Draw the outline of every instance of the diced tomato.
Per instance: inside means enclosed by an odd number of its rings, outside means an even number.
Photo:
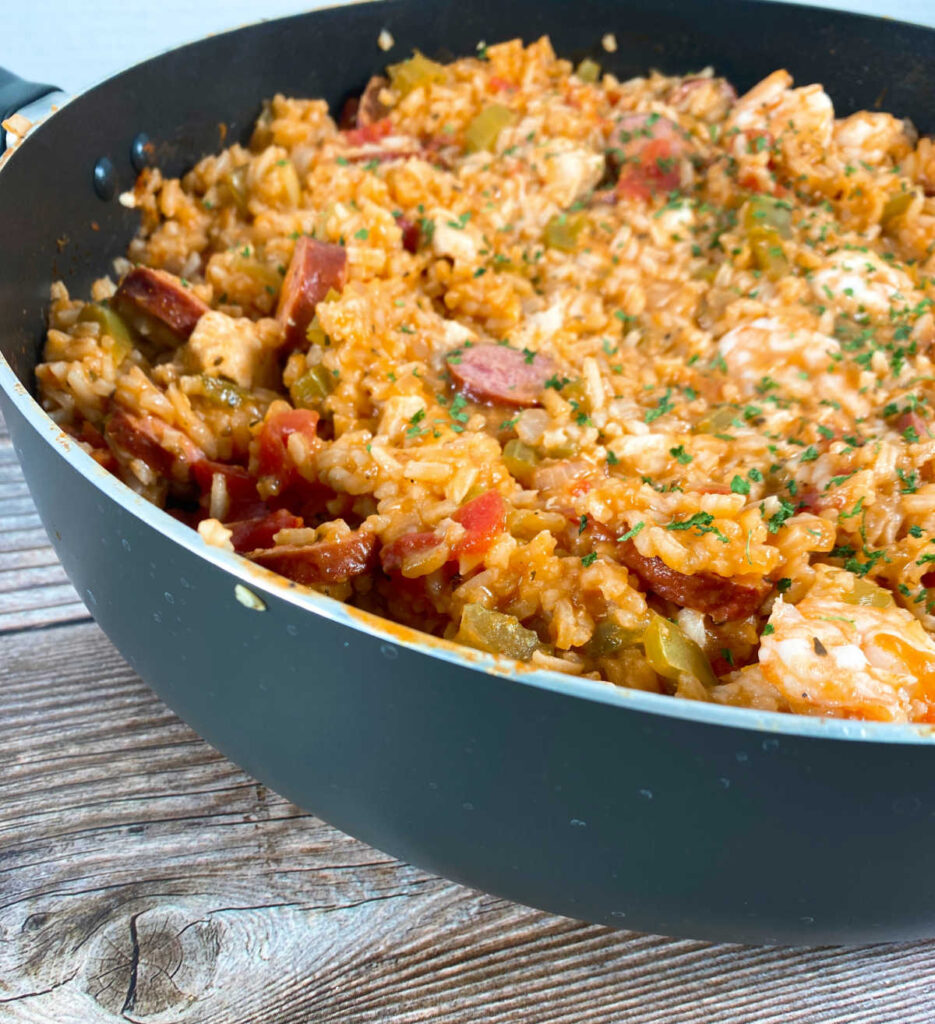
[[[267,548],[273,546],[273,538],[280,530],[301,528],[304,524],[302,519],[293,515],[283,508],[267,515],[225,523],[226,527],[232,531],[231,541],[236,551],[241,553],[261,548]]]
[[[317,433],[318,412],[309,410],[288,410],[274,414],[264,424],[259,435],[258,472],[260,476],[278,475],[284,484],[294,475],[294,466],[288,454],[287,443],[289,437],[294,433],[302,434],[309,440],[315,440]]]
[[[455,557],[468,554],[481,554],[487,551],[498,535],[503,532],[506,526],[506,505],[500,492],[496,490],[489,490],[468,502],[455,512],[451,517],[465,528],[465,533],[453,547],[452,552]]]
[[[382,549],[380,556],[382,567],[386,573],[399,572],[405,559],[414,554],[425,552],[439,543],[439,538],[433,531],[404,534]]]
[[[681,172],[679,164],[679,150],[668,136],[650,139],[630,160],[621,172],[617,187],[618,193],[629,197],[648,198],[657,193],[667,193],[679,188],[681,181]]]
[[[469,501],[454,513],[452,518],[464,527],[465,532],[452,548],[452,560],[464,555],[484,554],[506,526],[506,506],[500,493],[495,490],[490,490]],[[399,573],[404,561],[413,555],[425,552],[440,543],[440,537],[433,531],[422,531],[405,534],[383,548],[380,555],[382,567],[386,573]]]
[[[505,91],[512,91],[516,88],[511,82],[497,75],[492,75],[488,81],[488,90],[493,93]]]
[[[393,130],[393,125],[389,118],[386,117],[347,131],[346,136],[348,142],[354,145],[359,145],[376,142],[390,135]]]

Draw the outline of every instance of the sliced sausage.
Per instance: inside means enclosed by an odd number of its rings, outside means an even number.
[[[314,317],[317,304],[324,299],[330,289],[341,291],[346,283],[346,252],[343,246],[320,242],[308,236],[301,236],[298,240],[283,283],[276,315],[278,320],[283,324],[287,345],[293,348],[306,347],[306,329]]]
[[[241,553],[269,547],[273,544],[273,538],[280,530],[300,528],[304,525],[302,518],[293,515],[285,508],[268,514],[225,523],[226,528],[232,533],[230,540],[236,552]]]
[[[422,232],[419,224],[410,220],[404,216],[397,218],[397,225],[400,229],[402,234],[402,244],[404,249],[408,252],[415,254],[418,250],[420,246],[422,238]]]
[[[339,540],[323,541],[308,545],[284,545],[248,552],[247,557],[261,565],[303,585],[309,585],[344,582],[369,570],[375,564],[376,540],[375,534],[357,532]]]
[[[642,556],[630,540],[617,545],[617,555],[621,563],[637,575],[647,588],[658,596],[677,604],[709,615],[716,624],[745,618],[755,612],[768,592],[766,584],[745,584],[710,573],[687,575],[672,569],[661,558]]]
[[[127,318],[140,333],[162,344],[175,345],[187,340],[202,316],[209,311],[209,307],[190,290],[184,286],[179,278],[165,271],[144,267],[136,267],[126,275],[111,300],[111,307]]]
[[[355,150],[350,150],[343,155],[349,163],[376,163],[380,164],[417,158],[427,158],[426,152],[407,139],[391,140],[395,143],[390,146],[378,144],[366,144]]]
[[[534,355],[502,345],[482,344],[459,349],[447,357],[448,367],[454,379],[465,394],[480,402],[530,407],[539,403],[546,382],[554,373],[554,364],[550,357],[540,353]]]
[[[682,178],[682,161],[689,153],[689,144],[674,121],[657,114],[625,113],[617,120],[608,143],[610,162],[619,169],[616,194],[631,197],[648,198],[657,193],[666,193],[679,188]]]
[[[390,108],[380,100],[380,93],[390,85],[388,79],[382,76],[372,76],[360,97],[356,113],[356,128],[362,128],[385,118],[389,112]]]
[[[346,99],[342,107],[338,120],[338,127],[340,131],[348,131],[353,129],[357,123],[357,116],[360,104],[360,98],[357,96],[351,96]]]
[[[171,426],[158,417],[148,414],[137,414],[118,408],[110,417],[105,427],[104,435],[108,445],[118,457],[139,459],[160,475],[187,479],[191,465],[204,459],[204,453],[181,431]]]
[[[407,560],[416,554],[423,554],[439,545],[442,541],[437,534],[431,531],[424,531],[405,534],[383,547],[380,553],[381,564],[385,573],[399,572]]]

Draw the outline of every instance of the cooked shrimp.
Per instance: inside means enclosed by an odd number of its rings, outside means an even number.
[[[865,314],[877,317],[889,317],[891,310],[915,305],[921,297],[916,291],[909,276],[898,268],[892,267],[870,253],[862,251],[845,251],[836,255],[827,266],[815,272],[811,278],[812,288],[818,302],[826,302],[830,299],[850,314]]]
[[[764,375],[769,375],[783,387],[788,394],[803,397],[816,387],[816,378],[824,374],[832,360],[840,350],[840,344],[836,339],[816,331],[792,327],[773,317],[762,317],[732,329],[721,337],[718,344],[719,352],[726,362],[732,379],[741,383],[748,397],[754,396],[757,381]]]
[[[897,607],[886,591],[841,569],[818,565],[816,582],[804,599],[794,606],[778,599],[768,620],[774,631],[763,638],[758,658],[764,679],[783,695],[793,712],[884,721],[935,721],[935,643],[907,610]]]
[[[839,120],[834,127],[834,140],[842,157],[849,162],[862,162],[875,166],[902,160],[912,151],[913,137],[911,127],[906,122],[887,113],[862,111]]]

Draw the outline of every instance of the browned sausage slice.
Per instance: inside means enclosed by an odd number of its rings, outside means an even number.
[[[320,242],[308,236],[301,236],[297,241],[282,287],[277,310],[277,319],[283,324],[287,344],[293,348],[306,347],[306,329],[314,317],[317,304],[324,299],[330,289],[341,291],[346,281],[346,252],[343,246]]]
[[[125,276],[111,301],[111,306],[130,320],[140,333],[164,344],[177,344],[188,339],[202,315],[209,311],[209,307],[190,290],[183,285],[181,279],[165,271],[140,266],[133,269]]]
[[[271,548],[255,550],[247,554],[248,558],[257,563],[303,585],[309,585],[344,582],[369,570],[375,565],[376,539],[374,534],[357,532],[339,540],[323,541],[308,545],[282,545]]]
[[[389,86],[389,81],[383,76],[374,76],[369,81],[360,98],[356,113],[356,127],[360,128],[380,120],[389,113],[390,108],[380,101],[380,92]]]
[[[498,344],[483,344],[462,348],[448,356],[448,367],[453,377],[464,393],[477,401],[530,407],[539,403],[546,381],[554,374],[554,364],[550,357],[540,353],[535,354]]]
[[[764,599],[769,588],[764,584],[748,584],[725,578],[712,573],[684,574],[672,569],[661,558],[642,556],[630,540],[618,545],[617,550],[619,561],[637,575],[648,589],[657,595],[678,605],[708,614],[716,624],[745,618],[755,612]]]
[[[412,221],[404,216],[397,218],[397,225],[403,234],[401,239],[403,248],[408,252],[415,254],[421,245],[422,235],[421,229],[418,223]]]
[[[118,407],[105,425],[104,436],[114,454],[125,459],[139,459],[162,476],[173,476],[187,480],[190,467],[204,457],[204,453],[183,433],[156,416],[148,414],[135,414]]]

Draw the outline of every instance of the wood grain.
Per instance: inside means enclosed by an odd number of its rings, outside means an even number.
[[[850,949],[789,950],[715,945],[617,932],[544,914],[439,880],[350,839],[265,789],[195,736],[138,679],[75,602],[34,518],[14,461],[6,457],[0,438],[0,536],[29,536],[19,547],[0,547],[0,599],[5,633],[0,636],[0,1023],[107,1024],[128,1021],[164,1024],[363,1024],[367,1022],[626,1022],[634,1024],[825,1024],[930,1024],[935,1018],[935,943],[918,943]]]
[[[0,635],[8,631],[53,623],[88,620],[88,613],[68,581],[49,543],[31,500],[8,435],[0,418]]]

